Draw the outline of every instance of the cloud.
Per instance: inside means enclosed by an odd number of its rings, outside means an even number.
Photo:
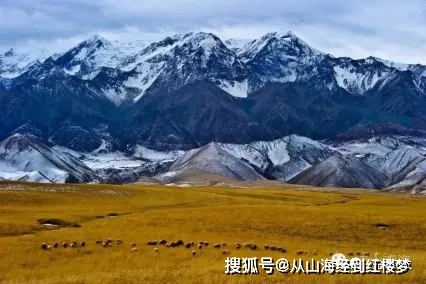
[[[294,0],[289,1],[277,0],[262,1],[242,0],[166,0],[160,1],[152,0],[21,0],[2,0],[0,7],[0,46],[7,47],[19,45],[44,46],[55,51],[68,48],[92,34],[97,33],[114,40],[127,40],[136,39],[157,40],[172,34],[199,30],[212,32],[223,38],[256,38],[268,32],[284,29],[292,31],[314,47],[337,56],[366,57],[371,55],[395,61],[426,64],[426,34],[424,30],[426,23],[426,7],[423,0],[400,1],[396,0],[361,0],[357,1],[335,0]]]

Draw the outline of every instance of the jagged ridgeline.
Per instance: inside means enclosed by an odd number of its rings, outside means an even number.
[[[312,47],[292,33],[279,31],[267,34],[255,40],[222,40],[211,33],[192,33],[175,35],[156,42],[135,41],[127,43],[112,42],[99,36],[92,36],[69,50],[53,55],[44,50],[25,53],[19,48],[9,50],[0,55],[0,140],[17,139],[18,134],[29,135],[50,149],[49,155],[42,151],[42,156],[72,156],[66,164],[38,163],[67,174],[50,176],[29,165],[15,164],[14,170],[22,173],[19,178],[46,181],[73,181],[101,180],[128,182],[143,178],[158,179],[170,171],[169,179],[185,176],[192,171],[205,173],[205,164],[198,157],[209,160],[209,152],[223,159],[213,159],[209,172],[222,173],[232,165],[225,177],[251,179],[256,177],[316,185],[335,186],[339,185],[384,188],[403,182],[410,176],[410,185],[421,184],[422,162],[424,158],[423,140],[426,132],[426,66],[395,63],[372,57],[357,60],[329,55]],[[3,172],[10,172],[10,163],[16,158],[7,150],[2,154]],[[394,139],[399,146],[382,148],[378,139]],[[363,150],[372,148],[384,150],[368,154]],[[189,163],[177,163],[185,154]],[[341,150],[342,145],[359,145],[347,149]],[[402,171],[392,168],[395,161],[400,161],[396,167]],[[369,177],[360,182],[360,176]],[[14,143],[7,142],[6,149]]]

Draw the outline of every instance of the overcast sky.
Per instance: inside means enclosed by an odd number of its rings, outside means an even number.
[[[54,52],[65,50],[92,34],[99,34],[111,40],[125,41],[134,39],[157,40],[176,33],[192,31],[202,31],[213,32],[223,39],[228,38],[252,39],[269,32],[280,30],[290,30],[313,47],[336,56],[349,56],[355,58],[364,58],[371,55],[399,62],[426,64],[426,0],[262,0],[137,0],[0,0],[0,50],[15,46],[38,47],[42,46]]]

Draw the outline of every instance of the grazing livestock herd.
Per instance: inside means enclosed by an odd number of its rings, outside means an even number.
[[[156,246],[153,250],[156,253],[160,252],[158,246],[161,245],[167,248],[171,248],[184,247],[192,250],[191,254],[196,257],[197,253],[195,247],[200,251],[209,246],[209,241],[199,241],[197,245],[195,241],[185,242],[183,240],[171,241],[164,240],[153,240],[146,242],[146,246]],[[118,246],[123,244],[123,240],[119,239],[113,241],[110,237],[105,240],[98,240],[94,243],[105,248],[112,247],[114,243]],[[61,243],[63,248],[82,248],[86,247],[86,241],[77,242],[79,241],[73,241],[69,243],[65,242]],[[233,247],[237,250],[244,248],[252,250],[258,250],[258,246],[253,243],[243,243],[245,244],[235,243]],[[284,253],[289,252],[284,247],[273,245],[266,245],[263,247],[265,251],[274,251]],[[211,246],[215,249],[222,249],[222,254],[226,255],[230,254],[230,251],[226,249],[227,245],[224,241],[223,243],[216,243]],[[51,245],[42,242],[41,249],[46,251],[50,251],[54,248],[57,249],[61,246],[57,241]],[[358,252],[356,253],[350,252],[346,254],[349,257],[366,257],[370,255],[368,252]],[[130,252],[137,252],[138,250],[136,243],[130,243]],[[298,250],[294,253],[299,256],[308,254],[308,252],[303,250]],[[333,256],[336,252],[329,252],[329,257]],[[313,250],[312,255],[315,256],[319,253]]]

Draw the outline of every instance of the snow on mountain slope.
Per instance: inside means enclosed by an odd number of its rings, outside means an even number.
[[[383,172],[392,177],[397,176],[401,176],[401,178],[397,178],[397,180],[402,178],[414,169],[418,164],[426,159],[426,157],[424,156],[414,148],[403,145],[397,149],[383,156],[368,162],[370,165],[378,169]]]
[[[349,154],[351,153],[358,157],[363,157],[369,154],[373,154],[377,156],[384,156],[389,153],[398,148],[399,143],[396,139],[388,137],[374,137],[367,140],[359,140],[351,141],[337,145],[333,146],[343,154]]]
[[[393,190],[397,190],[402,189],[411,188],[415,189],[415,187],[419,187],[426,192],[426,160],[421,161],[423,162],[418,163],[416,167],[410,172],[409,172],[403,180],[399,182],[388,187],[388,189]]]
[[[237,54],[239,54],[242,49],[249,43],[253,40],[247,39],[227,39],[229,40],[225,40],[224,43],[229,49],[233,51]]]
[[[313,64],[317,63],[326,56],[317,50],[309,46],[302,40],[290,32],[279,31],[274,33],[269,33],[258,39],[252,41],[239,50],[238,56],[247,67],[250,85],[248,91],[253,92],[259,89],[269,82],[293,82],[300,80],[317,76],[318,71],[313,68]]]
[[[244,98],[269,82],[280,82],[313,81],[317,84],[331,87],[335,84],[353,94],[364,94],[378,84],[385,85],[396,76],[393,71],[401,71],[410,70],[418,76],[425,76],[426,67],[421,65],[398,64],[371,57],[359,60],[353,60],[349,58],[336,58],[325,54],[311,47],[304,41],[289,31],[279,31],[266,34],[258,39],[250,40],[237,40],[231,39],[223,41],[213,34],[200,32],[196,33],[180,34],[155,42],[139,40],[123,43],[108,40],[95,34],[64,53],[51,55],[49,63],[42,67],[45,73],[63,72],[70,76],[76,76],[84,80],[95,82],[102,94],[118,106],[127,101],[138,102],[148,91],[173,91],[189,83],[202,79],[209,80],[233,96]],[[38,66],[37,59],[42,63],[47,57],[46,51],[23,55],[11,50],[0,56],[0,77],[15,77]],[[426,82],[419,81],[415,83],[422,92],[426,89]]]
[[[263,174],[280,180],[287,181],[299,173],[317,163],[333,155],[338,154],[336,150],[326,145],[308,138],[295,135],[291,135],[278,140],[267,142],[254,142],[250,144],[241,145],[235,144],[218,144],[221,148],[237,158],[246,160],[251,164],[257,167]]]
[[[140,145],[137,145],[133,150],[132,157],[139,159],[147,160],[152,161],[174,161],[179,157],[186,153],[184,152],[186,151],[176,151],[162,152],[153,150]]]
[[[347,68],[343,68],[339,66],[334,66],[335,78],[337,82],[338,86],[344,89],[353,94],[362,94],[367,91],[373,88],[379,80],[383,78],[388,73],[383,73],[375,70],[372,72],[365,72],[365,70],[360,70],[358,71],[352,67]]]
[[[63,66],[67,73],[71,75],[77,75],[85,79],[90,79],[90,75],[98,71],[102,67],[117,68],[130,56],[136,52],[140,51],[144,47],[144,43],[139,41],[137,42],[143,46],[137,46],[136,43],[132,44],[128,43],[124,44],[120,44],[117,42],[111,42],[104,38],[98,35],[93,35],[73,48],[64,53],[55,60],[57,62],[62,66]]]
[[[13,179],[19,179],[17,175],[22,175],[27,180],[32,177],[39,179],[40,175],[51,182],[55,182],[62,183],[70,181],[87,182],[95,179],[93,172],[81,162],[72,156],[65,153],[59,152],[48,147],[39,141],[34,137],[27,135],[15,134],[0,143],[0,176],[7,178],[13,176]]]
[[[253,60],[257,56],[261,56],[262,52],[274,49],[278,51],[284,51],[280,56],[294,57],[292,58],[309,56],[318,55],[324,54],[316,49],[310,47],[307,43],[302,40],[289,31],[277,31],[279,32],[268,33],[258,39],[252,41],[245,45],[243,49],[240,51],[240,55],[243,59],[244,63]]]
[[[313,186],[328,187],[361,188],[376,189],[382,188],[386,184],[387,176],[353,156],[349,154],[344,156],[333,156],[313,166],[290,180],[291,183],[309,185]]]
[[[409,177],[410,173],[416,169],[426,158],[425,139],[413,137],[396,136],[392,137],[386,136],[377,136],[369,139],[347,142],[337,146],[336,144],[335,147],[343,154],[351,154],[359,158],[364,162],[375,169],[388,176],[388,180],[387,184],[394,184],[403,181]]]
[[[425,65],[417,64],[412,64],[398,63],[374,57],[369,57],[369,59],[375,60],[380,62],[386,65],[386,66],[394,68],[400,71],[405,71],[409,70],[414,72],[415,74],[419,76],[426,77],[426,67]]]
[[[232,82],[222,80],[219,84],[219,87],[228,93],[235,97],[243,98],[247,98],[249,91],[249,87],[248,80],[244,80],[243,82],[234,81],[230,81]]]
[[[124,70],[135,70],[137,75],[129,79],[127,83],[140,89],[140,95],[135,98],[134,102],[138,101],[149,89],[151,86],[155,85],[166,92],[178,89],[186,84],[202,79],[206,79],[218,82],[218,86],[236,96],[246,96],[245,85],[242,75],[244,67],[236,57],[235,53],[228,49],[219,38],[212,34],[204,33],[190,33],[182,35],[177,35],[173,37],[169,37],[159,42],[150,44],[140,53],[129,59],[121,68]],[[173,78],[172,82],[169,78]]]
[[[116,169],[124,169],[141,167],[145,162],[141,160],[134,159],[128,156],[121,152],[117,152],[97,154],[92,154],[84,155],[81,159],[82,162],[90,168],[94,170],[107,169],[111,168]]]
[[[206,174],[214,174],[229,178],[240,180],[260,180],[264,179],[261,175],[254,170],[250,165],[243,161],[242,161],[223,150],[216,143],[209,143],[209,144],[197,149],[190,150],[182,156],[177,159],[170,167],[169,171],[156,177],[158,179],[164,181],[173,181],[179,179],[184,179],[189,176],[196,176]]]
[[[30,51],[21,50],[20,48],[12,48],[0,55],[0,77],[9,78],[14,78],[25,72],[29,69],[36,64],[44,61],[49,55],[48,51],[45,49],[37,49]]]

